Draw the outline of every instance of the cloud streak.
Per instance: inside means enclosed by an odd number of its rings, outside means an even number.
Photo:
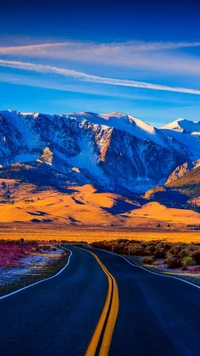
[[[63,51],[68,51],[72,50],[77,51],[91,51],[99,53],[104,53],[108,51],[118,52],[127,49],[131,51],[143,51],[145,52],[152,51],[173,50],[181,48],[185,48],[200,47],[200,41],[192,42],[161,42],[152,42],[132,41],[124,42],[102,43],[89,42],[71,41],[64,41],[62,42],[54,42],[37,44],[12,46],[0,47],[0,54],[13,54],[17,53],[26,54],[33,52],[32,55],[40,55],[44,54],[48,55],[48,50],[55,49]],[[49,52],[49,56],[54,53]]]
[[[200,42],[139,42],[135,41],[127,42],[100,43],[92,42],[68,41],[63,42],[57,42],[34,44],[19,46],[0,47],[0,55],[9,58],[11,57],[17,60],[24,58],[35,58],[40,59],[44,58],[54,60],[63,60],[80,62],[85,63],[92,63],[138,69],[143,69],[151,71],[171,73],[179,73],[198,75],[200,74],[200,61],[198,57],[193,57],[188,54],[181,55],[174,50],[186,48],[200,47]]]
[[[93,75],[82,72],[47,65],[30,63],[28,62],[13,61],[7,60],[0,60],[0,66],[34,72],[46,74],[54,74],[59,75],[66,78],[70,77],[80,81],[102,84],[117,86],[130,87],[145,89],[164,91],[183,93],[191,94],[196,95],[200,95],[200,90],[188,88],[176,87],[172,87],[163,85],[137,81],[131,80],[126,80],[106,77]]]

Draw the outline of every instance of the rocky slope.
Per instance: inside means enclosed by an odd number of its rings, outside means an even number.
[[[176,168],[170,175],[167,180],[166,184],[171,183],[182,177],[194,169],[200,166],[200,158],[199,160],[192,162],[185,162],[184,164],[177,167]]]

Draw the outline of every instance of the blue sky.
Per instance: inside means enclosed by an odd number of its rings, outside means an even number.
[[[60,1],[14,1],[9,0],[1,2],[0,52],[0,110],[11,109],[22,111],[39,111],[45,113],[63,113],[80,111],[109,112],[118,111],[130,114],[158,126],[181,117],[191,120],[200,120],[200,28],[199,15],[200,5],[195,1],[178,1],[114,1]]]

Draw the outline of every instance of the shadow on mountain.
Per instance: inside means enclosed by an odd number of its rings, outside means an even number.
[[[103,208],[103,210],[104,210],[111,214],[116,215],[126,213],[132,211],[133,209],[137,209],[140,208],[140,204],[136,202],[134,203],[127,202],[123,200],[119,199],[116,199],[114,204],[113,207],[109,208]]]
[[[155,192],[152,196],[150,200],[153,201],[159,202],[160,204],[164,205],[169,208],[185,208],[189,207],[188,201],[190,197],[188,195],[181,193],[178,191],[170,190],[166,190],[168,191]]]
[[[43,219],[41,220],[37,219],[33,219],[30,221],[37,224],[40,223],[50,223],[54,221],[51,219]]]
[[[32,184],[36,186],[36,191],[46,190],[50,188],[54,188],[61,193],[65,193],[69,194],[77,192],[72,188],[67,185],[66,181],[67,177],[69,183],[70,178],[62,174],[55,171],[47,165],[36,162],[33,163],[21,164],[17,164],[5,167],[0,168],[0,178],[13,179],[21,182],[22,183],[27,183]]]
[[[86,204],[81,201],[73,197],[71,198],[76,202],[74,203],[81,205],[83,205]]]
[[[69,221],[70,219],[71,223],[80,223],[80,221],[74,218],[69,216]]]
[[[41,216],[50,215],[48,213],[41,211],[38,211],[34,212],[26,212],[30,215],[37,216]]]

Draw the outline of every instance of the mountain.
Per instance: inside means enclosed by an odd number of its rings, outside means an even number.
[[[175,183],[191,174],[199,176],[198,161],[193,162],[200,157],[200,131],[197,124],[189,121],[182,127],[182,120],[158,129],[134,117],[119,113],[102,114],[88,113],[75,113],[59,115],[50,115],[38,113],[23,113],[9,110],[0,112],[0,207],[0,222],[9,222],[56,223],[82,225],[127,226],[156,226],[160,220],[156,216],[156,210],[165,211],[166,225],[172,220],[180,226],[183,209],[193,209],[198,203],[198,182],[191,183],[193,188],[180,185],[175,186]],[[197,223],[199,218],[198,213],[185,210],[184,225],[190,222]]]
[[[173,182],[182,177],[191,171],[200,166],[200,159],[194,162],[186,162],[183,164],[177,167],[176,168],[170,175],[167,180],[166,184],[169,184]]]
[[[92,183],[97,189],[122,193],[133,192],[141,193],[159,184],[163,184],[174,169],[185,162],[190,161],[200,152],[200,137],[192,132],[187,134],[187,141],[185,134],[174,129],[158,129],[140,120],[126,114],[112,113],[103,115],[92,113],[75,113],[63,115],[48,115],[37,113],[24,113],[13,111],[0,111],[0,165],[7,166],[19,162],[27,162],[42,161],[58,172],[68,175],[75,174],[77,181]],[[187,145],[190,139],[191,144]]]
[[[164,129],[166,129],[178,131],[186,133],[195,133],[196,131],[197,135],[200,131],[200,121],[196,122],[191,121],[181,118],[179,119],[174,121],[162,127]]]
[[[164,186],[157,186],[151,189],[145,193],[143,197],[148,200],[158,202],[168,207],[172,207],[186,209],[190,209],[195,210],[200,212],[200,166],[199,160],[189,165],[190,164],[186,163],[181,166],[177,167],[175,171],[171,174]],[[200,223],[200,216],[199,221]]]
[[[168,229],[169,224],[172,229],[185,229],[186,224],[199,224],[200,214],[190,210],[168,207],[161,203],[157,202],[150,202],[146,199],[142,199],[138,197],[129,197],[112,192],[103,192],[96,189],[90,184],[86,183],[77,185],[74,174],[78,173],[74,170],[71,176],[67,176],[52,169],[50,165],[42,162],[30,162],[28,163],[18,163],[5,167],[1,167],[0,190],[0,223],[3,228],[7,223],[6,228],[22,229],[29,225],[49,229],[55,228],[71,226],[75,226],[75,229],[85,226],[90,227],[106,228],[110,227],[112,229],[118,227],[140,230],[148,226],[148,229],[158,230],[157,226],[162,224],[162,229]],[[53,239],[52,230],[50,234]]]
[[[200,157],[200,121],[196,122],[191,121],[180,118],[180,119],[176,120],[169,124],[162,127],[161,126],[161,130],[164,134],[168,134],[180,143],[186,147],[189,154],[189,159],[184,160],[187,161],[194,161],[199,159]]]
[[[198,164],[190,170],[188,172],[177,179],[172,181],[168,181],[166,184],[166,187],[170,187],[171,189],[175,189],[183,193],[184,194],[186,194],[192,198],[200,198],[200,164]]]

